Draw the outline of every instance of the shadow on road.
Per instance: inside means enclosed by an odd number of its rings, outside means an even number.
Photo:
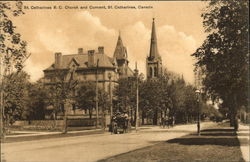
[[[191,134],[186,135],[179,138],[172,139],[164,142],[158,141],[152,141],[150,142],[152,145],[125,153],[120,154],[109,158],[100,160],[99,162],[105,162],[128,161],[132,162],[143,161],[156,161],[177,162],[206,161],[219,161],[230,162],[234,161],[243,162],[244,160],[240,148],[240,144],[236,134],[233,129],[226,124],[218,124],[210,129],[206,129],[202,131],[200,136],[192,132]],[[248,144],[248,140],[243,137],[245,146]],[[166,137],[170,131],[172,130],[166,130]],[[179,132],[185,132],[181,130],[178,130]],[[245,135],[244,133],[240,135]]]
[[[237,146],[237,148],[240,144],[235,132],[233,129],[223,129],[219,128],[217,129],[207,129],[202,131],[200,136],[198,136],[194,134],[182,137],[183,138],[178,138],[166,141],[168,143],[177,143],[183,145],[211,145],[230,146]],[[243,145],[248,145],[248,140],[247,138],[243,138]],[[248,136],[248,134],[246,133],[241,133],[238,135],[243,136]]]
[[[191,133],[194,131],[182,130],[175,130],[167,129],[165,130],[158,130],[154,131],[150,130],[151,131],[141,131],[139,132],[148,133],[164,133],[162,132],[169,133]]]

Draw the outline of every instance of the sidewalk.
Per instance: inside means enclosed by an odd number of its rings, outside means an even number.
[[[239,126],[239,130],[237,134],[238,140],[239,138],[240,144],[242,146],[240,146],[243,157],[246,162],[249,162],[250,160],[249,156],[250,152],[249,147],[249,139],[250,131],[249,126],[243,125],[240,124]]]
[[[13,135],[6,135],[6,138],[12,138],[29,137],[43,136],[47,136],[52,135],[50,136],[57,135],[62,135],[62,132],[60,131],[53,132],[31,131],[12,131]],[[155,126],[151,125],[147,126],[142,126],[138,128],[138,131],[141,132],[146,132],[151,131],[149,132],[156,131],[163,131],[170,130],[174,128],[174,130],[179,130],[186,129],[186,127],[190,125],[191,127],[195,127],[197,125],[193,124],[185,124],[181,125],[177,125],[173,127],[167,128],[168,127],[163,128],[159,126]],[[86,130],[69,131],[66,133],[70,135],[76,134],[89,133],[98,131],[102,131],[102,129],[88,129]],[[208,126],[206,125],[211,125],[211,122],[205,122],[207,123],[203,123],[201,129],[202,129]],[[132,132],[134,132],[134,126],[132,129]],[[108,132],[106,128],[105,133],[107,133]],[[192,132],[194,131],[189,131]]]

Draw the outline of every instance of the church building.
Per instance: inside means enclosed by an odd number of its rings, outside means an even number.
[[[155,20],[153,17],[152,27],[151,36],[150,49],[149,54],[146,60],[146,67],[147,79],[150,79],[160,77],[162,74],[162,60],[158,50],[157,44],[157,40],[155,24]]]

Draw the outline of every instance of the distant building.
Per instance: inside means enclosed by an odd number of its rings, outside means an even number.
[[[69,70],[69,71],[74,69],[75,71],[74,79],[79,81],[80,82],[92,81],[94,82],[97,78],[98,80],[98,86],[106,91],[108,90],[109,76],[110,74],[112,77],[112,82],[116,82],[117,81],[119,77],[117,72],[117,68],[116,61],[112,58],[108,56],[104,53],[104,47],[98,47],[98,51],[92,50],[90,50],[86,52],[81,48],[78,49],[78,53],[76,54],[62,55],[62,53],[55,53],[55,62],[48,68],[44,70],[44,76],[45,84],[49,84],[53,83],[53,79],[55,75],[55,70]]]
[[[153,17],[152,27],[151,36],[150,48],[149,55],[146,60],[146,67],[147,79],[150,79],[160,77],[162,74],[162,60],[158,50],[157,43],[157,39],[155,25],[155,21]]]
[[[128,66],[129,61],[128,61],[126,48],[123,44],[120,35],[119,35],[113,58],[105,54],[104,47],[98,47],[98,50],[92,50],[84,51],[82,47],[78,49],[78,53],[74,54],[64,55],[59,52],[55,53],[55,62],[51,66],[44,70],[44,84],[48,86],[54,84],[57,71],[67,71],[64,77],[66,82],[71,79],[75,80],[79,83],[84,82],[94,82],[98,81],[98,87],[102,89],[107,92],[109,92],[109,87],[110,83],[112,91],[119,78],[124,78],[133,76],[133,72]],[[82,111],[77,110],[74,102],[69,101],[66,105],[61,106],[68,109],[69,114],[82,114]],[[47,107],[53,112],[53,108],[51,105]]]

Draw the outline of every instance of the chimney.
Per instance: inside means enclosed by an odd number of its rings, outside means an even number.
[[[95,57],[94,59],[95,54],[95,50],[89,50],[88,53],[88,65],[89,67],[93,67],[95,64],[94,63]]]
[[[55,55],[55,68],[60,68],[61,67],[62,59],[62,53],[60,52],[56,52]]]
[[[78,54],[83,54],[83,48],[78,48]]]
[[[99,46],[98,49],[98,53],[100,54],[104,54],[104,47],[103,46]]]

